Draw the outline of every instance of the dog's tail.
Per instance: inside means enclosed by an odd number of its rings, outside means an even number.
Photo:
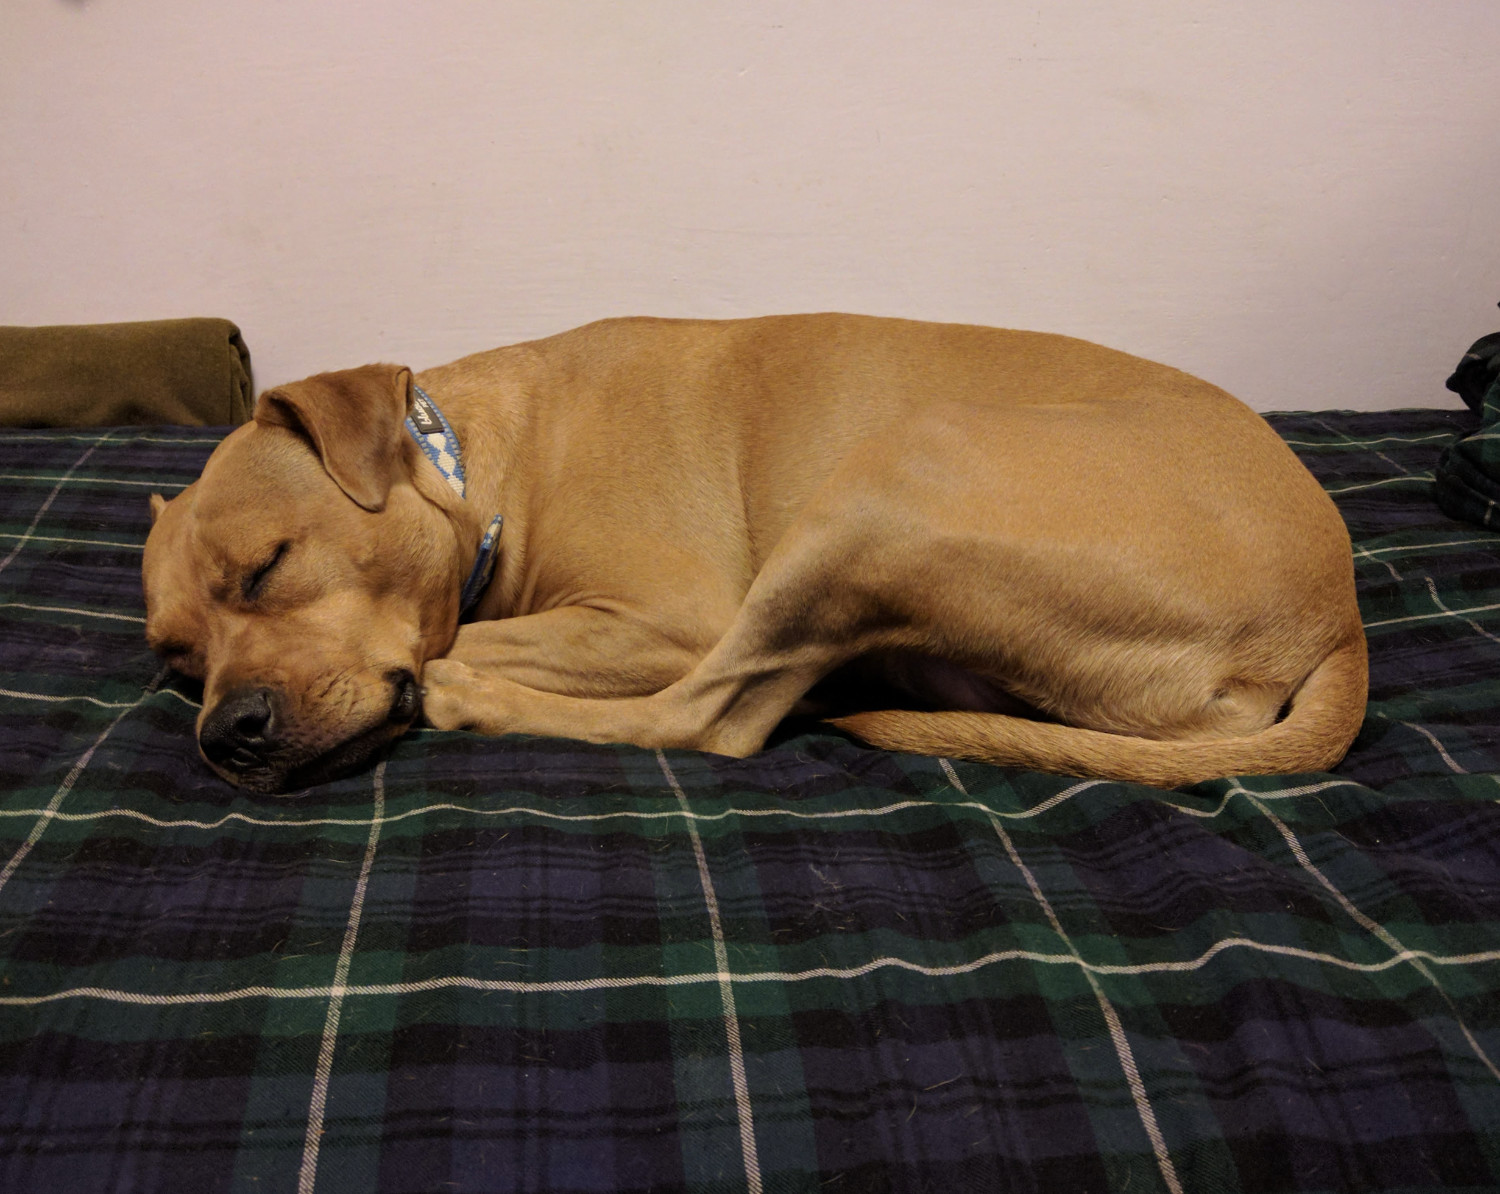
[[[1114,779],[1170,788],[1230,775],[1290,773],[1327,770],[1343,758],[1363,722],[1368,686],[1367,645],[1361,628],[1328,654],[1293,695],[1287,716],[1262,731],[1239,737],[1181,740],[1156,740],[995,714],[968,712],[923,712],[892,710],[857,713],[831,720],[833,724],[880,748],[954,757],[1092,778]]]

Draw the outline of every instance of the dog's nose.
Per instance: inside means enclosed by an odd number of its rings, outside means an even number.
[[[232,769],[244,769],[263,762],[266,749],[275,742],[276,721],[273,695],[267,688],[237,690],[227,694],[204,720],[199,731],[199,742],[204,755],[215,764]]]

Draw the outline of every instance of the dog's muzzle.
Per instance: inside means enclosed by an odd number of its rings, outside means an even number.
[[[339,777],[361,766],[380,745],[409,727],[420,713],[420,688],[412,671],[400,667],[385,675],[392,688],[392,700],[383,718],[328,748],[309,752],[287,716],[285,697],[276,689],[259,685],[232,690],[204,717],[197,734],[204,758],[223,776],[241,787],[260,792],[280,792]]]

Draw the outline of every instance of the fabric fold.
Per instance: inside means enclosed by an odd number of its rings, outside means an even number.
[[[31,327],[0,327],[0,425],[20,427],[63,427],[164,424],[197,426],[242,424],[249,416],[253,398],[249,354],[237,325],[224,318],[186,318],[125,323]]]

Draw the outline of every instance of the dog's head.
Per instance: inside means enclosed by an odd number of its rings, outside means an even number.
[[[203,707],[196,724],[200,751],[220,776],[254,791],[281,792],[346,773],[410,726],[421,710],[418,681],[424,662],[447,651],[456,631],[464,543],[478,540],[474,518],[417,450],[403,430],[412,377],[403,367],[380,365],[321,375],[264,393],[257,404],[254,421],[232,432],[213,453],[198,480],[169,502],[152,494],[153,521],[143,565],[148,641],[176,669],[203,681]]]

